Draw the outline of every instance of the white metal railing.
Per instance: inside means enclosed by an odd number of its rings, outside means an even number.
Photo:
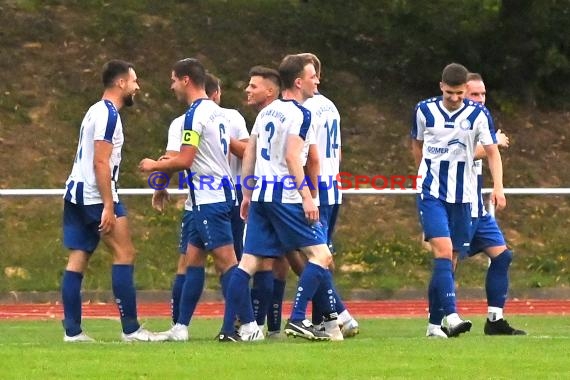
[[[64,189],[0,189],[0,197],[15,196],[63,196],[66,190]],[[570,195],[570,188],[504,188],[505,194],[520,195]],[[363,188],[359,189],[353,189],[341,190],[344,195],[395,195],[416,194],[416,189],[394,189],[396,190],[386,189]],[[152,195],[155,190],[151,188],[127,188],[118,190],[118,195]],[[176,194],[187,195],[188,189],[179,189],[168,189],[170,194]],[[492,189],[486,188],[482,190],[484,194],[492,193]]]
[[[63,196],[66,190],[64,189],[0,189],[0,198],[10,196]],[[503,193],[511,195],[570,195],[570,188],[505,188]],[[361,189],[353,189],[341,190],[344,195],[400,195],[413,194],[417,193],[416,189],[385,189],[363,188]],[[151,188],[129,188],[125,189],[118,189],[118,195],[152,195],[155,190]],[[186,195],[189,189],[176,189],[168,189],[170,194],[179,195]],[[495,215],[494,205],[490,202],[487,205],[487,210],[491,215]],[[489,187],[482,190],[483,194],[488,194],[493,191]]]

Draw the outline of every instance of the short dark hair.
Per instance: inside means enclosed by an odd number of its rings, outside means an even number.
[[[206,75],[206,71],[204,67],[200,62],[200,61],[194,58],[186,58],[176,62],[173,67],[174,74],[177,78],[181,78],[187,75],[197,87],[205,87]]]
[[[301,56],[305,56],[310,58],[315,68],[316,73],[318,78],[320,78],[321,74],[321,64],[320,60],[315,54],[311,53],[301,53],[299,55]]]
[[[102,71],[102,82],[105,88],[112,87],[115,81],[119,76],[128,74],[130,69],[134,69],[134,64],[130,63],[123,60],[114,59],[109,61],[104,64]]]
[[[483,81],[481,74],[477,73],[468,73],[467,78],[467,82],[472,81]]]
[[[302,74],[304,69],[307,64],[313,64],[312,58],[305,56],[298,55],[288,55],[284,58],[280,64],[278,69],[284,89],[291,89],[294,85],[295,79],[299,78]]]
[[[277,88],[281,88],[281,79],[277,70],[260,65],[256,65],[250,69],[249,73],[249,77],[256,76],[261,76],[262,78],[270,80]]]
[[[456,63],[452,63],[447,65],[444,69],[442,73],[442,77],[441,81],[446,84],[450,86],[457,86],[465,84],[467,81],[467,76],[469,72],[463,65]]]
[[[210,73],[206,74],[205,86],[205,90],[208,97],[212,96],[215,92],[219,90],[221,86],[221,82],[219,78],[218,78],[214,75]]]

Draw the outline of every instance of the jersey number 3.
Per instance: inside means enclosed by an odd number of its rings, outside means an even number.
[[[269,132],[269,136],[267,140],[268,146],[267,148],[262,148],[261,151],[261,156],[265,159],[269,161],[270,159],[271,144],[271,140],[275,132],[275,127],[273,123],[269,122],[265,127],[265,131]]]

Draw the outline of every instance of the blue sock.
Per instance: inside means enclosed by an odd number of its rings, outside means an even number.
[[[486,291],[488,306],[503,308],[506,302],[508,290],[509,282],[508,272],[510,264],[512,260],[512,252],[507,249],[499,255],[493,259],[492,259],[486,275]]]
[[[441,325],[442,320],[444,316],[444,312],[440,305],[438,295],[436,289],[435,283],[433,275],[429,285],[428,292],[429,314],[429,323],[436,325]]]
[[[245,223],[240,216],[240,206],[235,206],[234,210],[232,211],[231,224],[233,239],[234,251],[238,262],[240,261],[243,253],[243,237],[244,233]]]
[[[220,277],[221,286],[225,301],[223,323],[221,331],[226,334],[231,334],[234,330],[234,323],[236,318],[236,314],[235,305],[227,301],[228,292],[229,292],[230,283],[233,272],[237,269],[237,265],[235,265],[230,268],[223,274]]]
[[[226,300],[236,312],[242,324],[249,323],[255,321],[253,310],[251,303],[249,284],[249,281],[251,277],[249,274],[238,267],[233,272],[229,283],[229,287]],[[221,331],[224,333],[233,333],[233,328],[229,331]]]
[[[317,296],[320,292],[321,290],[320,285],[312,300],[312,318],[311,318],[313,325],[317,325],[321,323],[323,320],[324,311],[319,307],[322,304],[316,300]]]
[[[297,290],[290,318],[291,321],[300,321],[306,319],[306,311],[308,302],[313,298],[319,286],[325,271],[325,269],[311,262],[307,262],[298,282]]]
[[[255,320],[257,321],[259,316],[259,300],[261,296],[261,291],[258,286],[259,286],[258,281],[256,281],[256,277],[257,273],[253,275],[253,281],[252,286],[250,290],[250,296]]]
[[[336,312],[339,314],[346,310],[346,307],[341,299],[338,291],[334,285],[333,283],[333,295],[335,299],[335,304]]]
[[[194,267],[188,266],[179,304],[179,312],[177,320],[177,323],[188,326],[204,288],[205,276],[205,271],[204,267]]]
[[[317,309],[320,313],[320,320],[316,322],[321,323],[324,317],[325,322],[332,319],[336,319],[338,315],[336,311],[334,292],[334,289],[332,281],[332,277],[329,270],[325,270],[322,277],[321,281],[313,298],[313,305],[316,305]],[[313,317],[315,316],[313,312]]]
[[[64,318],[62,322],[67,336],[74,336],[79,334],[82,332],[81,325],[82,309],[81,294],[81,286],[83,277],[82,273],[70,271],[66,270],[63,275],[61,289],[62,300],[64,312]]]
[[[434,260],[432,277],[434,282],[436,292],[440,305],[443,309],[445,316],[456,312],[455,285],[454,283],[452,268],[452,263],[451,259],[437,258]]]
[[[272,297],[271,304],[269,308],[267,322],[268,331],[280,331],[281,327],[282,310],[282,306],[284,295],[285,290],[286,282],[275,278],[273,282],[273,292]]]
[[[123,332],[129,334],[137,331],[140,327],[137,316],[136,292],[134,284],[134,265],[114,264],[112,267],[112,283],[113,293],[120,313]]]
[[[172,285],[171,308],[171,315],[173,323],[176,323],[179,315],[180,300],[185,280],[185,274],[176,274],[175,278]]]
[[[265,321],[273,294],[273,289],[274,277],[272,271],[261,271],[255,273],[253,277],[253,285],[251,291],[252,307],[253,305],[254,316],[258,325],[264,325]]]

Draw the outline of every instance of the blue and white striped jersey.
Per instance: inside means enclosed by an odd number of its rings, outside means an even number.
[[[277,99],[265,107],[258,115],[251,133],[252,138],[257,138],[256,149],[256,161],[254,174],[257,180],[252,196],[252,201],[261,202],[302,203],[302,199],[297,188],[310,185],[304,182],[305,178],[296,180],[302,183],[292,183],[286,161],[287,141],[289,135],[298,135],[305,141],[305,146],[299,157],[299,163],[304,164],[308,150],[309,141],[308,136],[311,125],[311,112],[294,100],[287,100]]]
[[[185,113],[172,121],[169,127],[167,144],[166,151],[179,152],[181,147],[182,135],[184,125]],[[190,211],[192,210],[192,203],[191,198],[189,192],[187,199],[185,203],[185,210]]]
[[[84,205],[102,204],[102,200],[97,185],[94,168],[94,147],[95,141],[106,141],[113,144],[112,152],[109,162],[111,173],[111,182],[113,201],[118,203],[118,195],[116,189],[121,159],[121,151],[124,140],[122,125],[120,115],[112,102],[108,100],[101,100],[90,107],[82,120],[77,150],[72,170],[66,182],[66,191],[63,198],[75,204]]]
[[[184,128],[184,124],[185,114],[179,116],[172,121],[169,127],[167,144],[166,151],[180,152],[182,137],[182,133]]]
[[[327,197],[320,195],[321,205],[342,204],[342,193],[338,190],[337,177],[340,166],[341,138],[340,119],[340,115],[334,103],[326,97],[318,93],[304,102],[302,105],[311,111],[313,123],[316,135],[316,140],[318,148],[320,161],[320,184],[319,192],[327,192]]]
[[[497,144],[493,120],[487,108],[476,102],[464,99],[462,106],[457,110],[450,112],[443,107],[442,96],[428,99],[418,103],[415,109],[411,134],[412,138],[423,141],[423,156],[418,172],[419,178],[417,182],[418,193],[432,196],[449,203],[471,203],[476,201],[476,188],[473,165],[475,148],[478,141],[484,145]]]
[[[479,217],[485,216],[487,213],[484,202],[482,194],[483,181],[483,177],[482,170],[483,160],[475,160],[473,164],[474,168],[474,180],[477,185],[477,193],[476,195],[477,199],[472,204],[472,217],[476,218]]]
[[[190,187],[190,198],[194,206],[223,202],[236,199],[232,176],[228,161],[230,137],[230,121],[227,117],[226,112],[213,101],[208,99],[198,99],[192,103],[185,115],[182,136],[181,145],[195,145],[191,133],[196,132],[199,136],[196,155],[190,169],[192,177],[192,183]]]
[[[234,109],[230,109],[222,108],[226,113],[226,115],[230,121],[229,130],[230,137],[239,140],[243,140],[249,138],[249,133],[247,129],[245,120],[243,116],[238,111]],[[229,158],[229,162],[230,168],[235,185],[236,184],[240,183],[240,179],[242,166],[242,159],[230,152]]]

